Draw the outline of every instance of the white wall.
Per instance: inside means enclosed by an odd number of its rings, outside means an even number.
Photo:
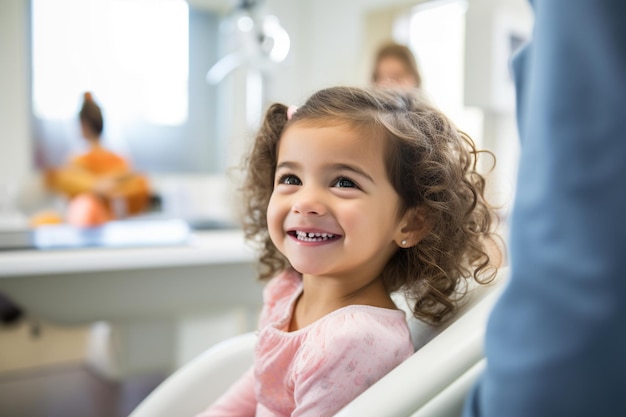
[[[27,65],[27,32],[28,12],[26,0],[9,0],[0,2],[0,69],[0,186],[16,179],[20,180],[29,175],[32,169],[32,151],[29,124],[28,75],[29,71]]]
[[[367,14],[374,10],[416,4],[421,0],[290,0],[267,0],[267,7],[279,16],[291,35],[293,56],[275,77],[281,81],[272,85],[272,96],[279,100],[290,100],[296,104],[305,100],[310,94],[319,89],[337,84],[354,85],[365,85],[367,80],[361,67],[364,55],[368,54],[363,41],[366,37],[365,26]]]
[[[514,197],[519,149],[518,135],[514,109],[515,101],[514,85],[510,73],[510,55],[509,34],[521,35],[529,40],[532,29],[532,13],[526,0],[470,0],[466,20],[466,29],[465,92],[465,105],[480,107],[484,113],[483,146],[495,153],[497,159],[497,163],[490,179],[491,202],[501,206],[501,216],[507,217]]]
[[[468,36],[466,40],[466,50],[465,93],[467,105],[478,106],[489,111],[513,113],[514,109],[514,89],[508,66],[508,62],[510,55],[509,35],[517,35],[529,40],[532,27],[532,16],[529,8],[525,1],[519,0],[498,1],[494,0],[472,0],[466,17]]]

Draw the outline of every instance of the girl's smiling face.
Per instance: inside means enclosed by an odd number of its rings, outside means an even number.
[[[267,210],[268,229],[273,243],[297,271],[307,275],[334,277],[348,277],[369,281],[378,276],[406,234],[402,231],[406,225],[404,217],[399,214],[400,200],[388,179],[384,159],[386,153],[381,140],[345,124],[329,125],[318,127],[301,123],[296,123],[287,128],[280,139],[273,192]]]

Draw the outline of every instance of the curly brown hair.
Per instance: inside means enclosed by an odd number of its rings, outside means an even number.
[[[287,119],[287,106],[275,103],[269,107],[251,150],[244,162],[246,174],[243,190],[245,205],[243,228],[246,238],[260,245],[260,279],[267,279],[290,266],[288,260],[279,252],[271,241],[267,227],[266,211],[273,191],[279,141],[286,126],[294,123],[325,124],[347,123],[367,134],[380,134],[386,141],[386,168],[390,181],[400,198],[403,213],[410,209],[418,209],[430,228],[416,246],[400,249],[391,257],[381,274],[387,292],[403,291],[416,318],[432,324],[443,322],[456,308],[458,300],[466,293],[468,279],[487,284],[495,275],[496,270],[487,253],[486,242],[494,240],[494,211],[485,198],[485,179],[477,170],[478,155],[488,151],[478,151],[469,136],[455,128],[446,116],[413,93],[345,87],[335,87],[322,90],[312,95],[303,106],[299,107],[291,119]]]

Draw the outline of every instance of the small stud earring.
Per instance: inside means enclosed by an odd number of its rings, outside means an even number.
[[[407,245],[407,241],[406,240],[402,240],[401,242],[401,246],[405,246]]]

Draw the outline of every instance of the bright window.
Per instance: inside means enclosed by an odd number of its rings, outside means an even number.
[[[221,170],[220,144],[216,134],[216,90],[205,81],[206,71],[217,59],[219,16],[213,11],[191,7],[183,0],[31,0],[31,30],[32,116],[36,167],[43,169],[63,164],[71,155],[83,151],[85,144],[78,126],[78,114],[84,92],[90,91],[103,110],[104,124],[102,145],[126,157],[137,170],[150,173],[212,173]]]
[[[398,40],[407,43],[415,54],[423,80],[423,88],[436,105],[455,122],[460,129],[465,131],[479,144],[482,135],[483,115],[481,109],[464,106],[465,15],[468,3],[464,0],[438,0],[421,4],[412,9],[410,15],[398,20],[396,27],[396,37],[403,38]]]
[[[83,91],[92,91],[99,101],[106,104],[107,114],[111,117],[126,119],[141,118],[156,125],[179,125],[187,120],[188,46],[188,7],[184,0],[32,0],[33,105],[35,116],[44,119],[61,119],[74,117]]]

